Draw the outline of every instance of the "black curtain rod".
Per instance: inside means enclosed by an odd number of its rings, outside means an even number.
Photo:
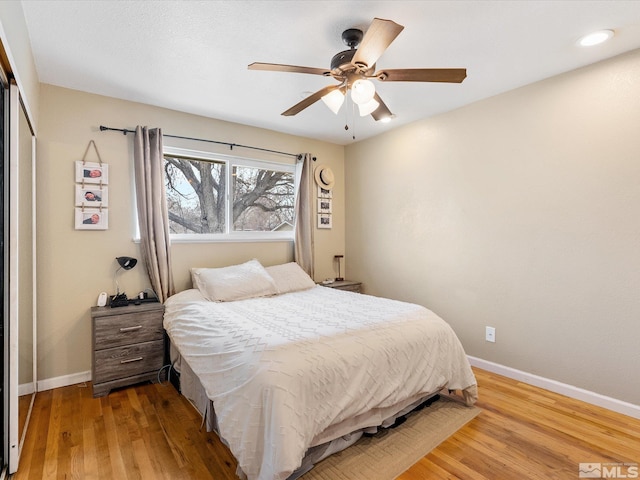
[[[189,137],[166,134],[163,134],[163,137],[197,141],[217,144],[229,146],[231,150],[235,147],[238,147],[256,150],[265,152],[283,155],[294,157],[298,159],[300,155],[257,147],[218,141]],[[121,132],[125,135],[131,133],[135,133],[135,130],[112,128],[100,125],[100,131],[117,131]]]

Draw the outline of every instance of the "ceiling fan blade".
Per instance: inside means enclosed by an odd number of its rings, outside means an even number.
[[[325,69],[310,67],[299,66],[279,64],[265,63],[255,62],[247,66],[251,70],[276,71],[291,73],[301,73],[327,76],[331,75],[329,71]]]
[[[382,100],[376,92],[374,99],[379,103],[379,107],[373,112],[371,114],[375,121],[378,121],[387,118],[391,118],[393,115],[386,105]]]
[[[388,69],[377,72],[373,75],[381,81],[401,81],[424,82],[434,82],[461,83],[466,77],[466,69],[462,68],[454,69]]]
[[[330,85],[322,89],[307,97],[303,100],[297,104],[285,111],[280,115],[287,116],[291,116],[295,115],[306,108],[310,106],[319,100],[324,96],[341,87],[341,85]]]
[[[364,65],[369,68],[373,67],[379,58],[404,28],[404,27],[390,20],[374,18],[371,24],[365,34],[351,62],[357,65]]]

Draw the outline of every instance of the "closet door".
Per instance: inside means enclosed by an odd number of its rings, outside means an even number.
[[[19,452],[18,413],[18,366],[19,298],[18,294],[19,276],[19,264],[18,205],[19,191],[18,186],[19,154],[18,150],[19,140],[19,133],[18,128],[20,117],[19,92],[16,84],[9,84],[9,139],[8,143],[9,155],[9,164],[8,175],[5,179],[5,188],[8,192],[8,210],[5,205],[5,226],[8,222],[8,249],[5,243],[5,247],[8,251],[8,275],[4,279],[9,279],[8,292],[9,296],[8,307],[8,336],[8,364],[5,370],[8,374],[8,441],[8,455],[7,462],[9,474],[14,473],[18,467]]]
[[[8,348],[8,330],[7,315],[8,309],[7,300],[8,296],[7,273],[7,253],[6,248],[8,231],[5,220],[8,202],[5,187],[6,172],[8,164],[8,150],[7,146],[8,134],[8,91],[2,69],[0,67],[0,198],[1,202],[0,209],[0,223],[2,227],[0,235],[0,268],[2,272],[0,279],[0,364],[2,375],[2,381],[0,385],[0,418],[2,438],[2,448],[0,452],[0,472],[6,467],[9,441],[8,428]]]

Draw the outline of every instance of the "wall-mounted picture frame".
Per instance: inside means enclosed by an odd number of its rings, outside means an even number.
[[[318,221],[317,228],[320,229],[331,229],[332,227],[332,215],[330,214],[318,214]]]
[[[108,209],[92,208],[75,208],[75,230],[108,230]]]
[[[332,190],[328,189],[325,189],[320,186],[317,186],[318,190],[317,197],[320,198],[332,198]]]
[[[95,187],[87,185],[76,184],[75,201],[75,206],[96,207],[108,207],[108,187],[103,185],[95,185]]]
[[[108,165],[103,163],[76,161],[75,174],[75,178],[76,182],[81,183],[101,184],[105,185],[108,184]]]
[[[332,199],[328,198],[318,198],[317,203],[318,213],[321,214],[328,214],[332,213]]]

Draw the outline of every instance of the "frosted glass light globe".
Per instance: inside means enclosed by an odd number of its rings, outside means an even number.
[[[368,102],[363,104],[358,105],[360,116],[365,116],[372,113],[373,112],[380,106],[379,102],[374,99],[372,99]]]
[[[351,89],[351,95],[353,102],[359,105],[367,103],[373,99],[375,94],[375,87],[373,83],[369,80],[362,79],[358,79],[352,84]]]
[[[323,101],[331,110],[334,114],[338,113],[343,103],[345,98],[343,93],[339,90],[334,90],[328,94],[321,97]]]

